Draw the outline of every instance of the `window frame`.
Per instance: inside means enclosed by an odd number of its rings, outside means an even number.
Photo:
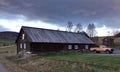
[[[89,45],[85,45],[85,49],[89,49]]]
[[[72,49],[72,45],[68,45],[68,49],[71,50]]]
[[[20,45],[20,49],[24,48],[23,47],[21,42]]]
[[[79,49],[78,45],[74,45],[74,49]]]
[[[25,34],[23,32],[22,36],[22,40],[26,39],[25,38]]]
[[[23,46],[24,49],[28,48],[27,47],[26,43],[24,43]]]

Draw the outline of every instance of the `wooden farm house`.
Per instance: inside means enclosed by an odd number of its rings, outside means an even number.
[[[63,31],[55,30],[45,29],[30,27],[22,26],[22,27],[16,40],[17,48],[17,53],[18,53],[23,50],[28,51],[33,53],[48,52],[55,52],[70,51],[76,51],[84,49],[89,49],[93,44],[94,46],[94,42],[89,38],[85,32],[76,33],[72,32]]]
[[[120,37],[120,33],[118,33],[113,37],[117,37],[115,38]]]

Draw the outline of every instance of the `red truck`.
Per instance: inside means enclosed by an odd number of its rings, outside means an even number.
[[[99,47],[94,47],[90,48],[90,51],[96,53],[104,52],[109,53],[113,53],[114,49],[112,48],[110,48],[104,45],[100,45]]]

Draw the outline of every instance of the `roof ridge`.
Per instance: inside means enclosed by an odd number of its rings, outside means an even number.
[[[55,31],[60,32],[71,33],[80,34],[87,33],[83,31],[84,32],[78,32],[80,33],[76,32],[71,32],[58,30],[48,29],[35,27],[23,26],[21,27],[24,28],[28,28],[39,29],[51,31]]]
[[[62,31],[47,29],[33,27],[23,26],[22,27],[19,34],[23,31],[25,34],[26,32],[26,36],[28,36],[28,40],[30,40],[30,42],[34,42],[47,43],[74,43],[89,44],[94,44],[94,42],[85,35],[87,33],[83,32],[78,33],[72,32]]]

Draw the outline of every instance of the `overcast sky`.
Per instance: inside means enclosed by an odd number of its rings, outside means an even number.
[[[0,31],[9,31],[7,30],[15,31],[19,32],[21,25],[37,27],[43,28],[56,29],[60,28],[58,29],[64,30],[66,25],[68,21],[72,21],[72,22],[75,26],[77,23],[81,23],[85,29],[89,23],[93,23],[96,25],[96,29],[98,33],[98,35],[103,35],[107,34],[108,31],[112,31],[110,30],[112,29],[116,30],[120,28],[120,0],[0,0]]]

